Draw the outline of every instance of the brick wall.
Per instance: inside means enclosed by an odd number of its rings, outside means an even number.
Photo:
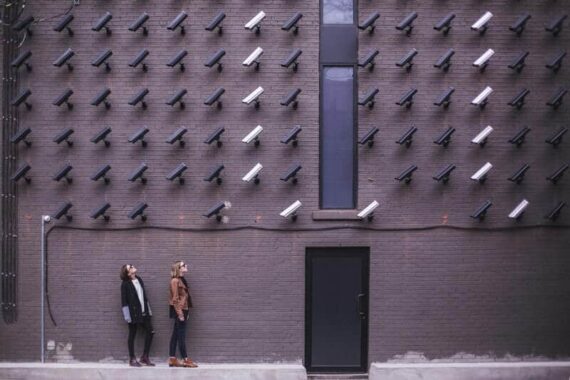
[[[72,201],[73,222],[54,223],[82,229],[56,229],[49,234],[49,290],[57,328],[47,321],[47,339],[73,344],[72,355],[82,361],[126,358],[126,330],[120,312],[118,268],[127,261],[139,267],[153,305],[156,336],[152,354],[166,358],[170,327],[166,301],[169,264],[179,258],[191,262],[190,278],[195,306],[187,341],[195,360],[214,362],[302,360],[304,343],[304,255],[306,246],[371,246],[370,361],[383,361],[410,351],[420,351],[430,358],[446,358],[463,351],[474,355],[567,357],[568,280],[564,277],[570,264],[564,252],[570,241],[566,228],[552,228],[541,217],[560,200],[567,200],[568,180],[554,186],[543,179],[569,158],[568,142],[554,149],[543,142],[548,135],[568,124],[568,105],[554,111],[544,104],[558,86],[570,84],[566,65],[555,75],[543,66],[548,58],[570,45],[567,29],[554,39],[542,26],[567,8],[563,2],[502,1],[453,4],[439,1],[360,1],[360,20],[375,10],[382,13],[374,35],[360,34],[360,57],[372,49],[380,49],[374,72],[359,70],[359,94],[374,86],[380,89],[374,109],[359,109],[359,136],[373,126],[381,128],[373,148],[359,148],[359,209],[376,198],[381,204],[370,230],[349,229],[359,222],[314,222],[309,214],[318,208],[318,1],[261,1],[254,4],[242,0],[205,2],[83,2],[73,10],[74,38],[51,31],[58,19],[41,21],[21,48],[33,50],[33,72],[22,72],[22,88],[31,87],[33,110],[21,113],[21,126],[32,128],[32,148],[19,147],[19,160],[31,164],[31,185],[20,184],[19,321],[13,325],[0,324],[0,360],[35,360],[39,358],[39,216],[53,213],[62,201]],[[228,223],[220,225],[200,215],[219,200],[232,201]],[[66,5],[37,0],[26,11],[44,19],[64,12]],[[149,203],[147,229],[125,216],[139,200]],[[278,64],[294,47],[303,49],[298,73],[286,70]],[[268,14],[259,37],[243,29],[243,25],[261,9]],[[486,9],[496,14],[483,37],[468,28]],[[411,10],[420,13],[410,38],[393,28]],[[277,214],[297,198],[304,203],[295,226]],[[202,29],[220,9],[227,13],[222,37]],[[68,46],[75,50],[73,72],[50,65]],[[280,25],[297,10],[303,13],[298,37],[280,30]],[[105,47],[113,49],[110,74],[89,64]],[[189,166],[184,187],[166,180],[166,174],[182,161]],[[202,181],[203,177],[217,162],[226,165],[222,187]],[[189,128],[184,149],[164,143],[166,137],[180,125]],[[126,29],[143,11],[150,15],[148,38]],[[451,33],[446,38],[431,27],[452,10],[457,14]],[[240,64],[258,45],[265,49],[259,73]],[[111,36],[89,30],[104,11],[112,11]],[[444,75],[432,65],[450,46],[456,51],[450,71]],[[182,9],[189,13],[184,36],[164,28]],[[179,88],[188,88],[185,110],[173,109],[163,103]],[[495,90],[485,111],[468,104],[487,84]],[[89,212],[104,201],[111,202],[110,223],[90,220]],[[410,74],[394,65],[412,46],[420,51]],[[147,185],[128,183],[127,176],[143,161],[149,166]],[[519,75],[506,67],[519,50],[530,50],[526,68]],[[226,49],[223,73],[202,65],[217,48]],[[242,99],[260,84],[265,89],[259,110],[240,104]],[[448,111],[431,105],[447,85],[457,88]],[[486,71],[481,74],[470,64],[489,47],[497,51]],[[303,164],[296,187],[278,178],[293,161]],[[506,28],[525,10],[533,15],[520,38]],[[523,110],[514,110],[506,104],[522,86],[532,91]],[[145,124],[149,129],[147,149],[127,143],[127,137]],[[458,165],[446,187],[430,179],[447,162]],[[264,165],[259,186],[243,183],[240,178],[258,161]],[[524,218],[516,224],[506,216],[523,197],[532,202]],[[102,87],[111,88],[111,110],[88,105]],[[297,149],[278,142],[295,123],[303,126]],[[216,87],[226,88],[221,111],[201,104]],[[469,176],[488,160],[495,165],[483,186],[469,180]],[[150,50],[147,73],[127,65],[142,47]],[[495,202],[484,224],[468,217],[486,198]],[[52,175],[67,162],[74,166],[72,185],[52,181]],[[278,105],[281,98],[296,86],[302,90],[296,111]],[[246,146],[240,140],[259,123],[264,127],[260,147]],[[411,163],[420,166],[410,186],[400,184],[392,179]],[[149,88],[146,111],[128,106],[127,101],[144,86]],[[75,129],[72,148],[52,143],[53,136],[68,126]],[[201,143],[218,125],[226,128],[221,149]],[[506,141],[526,124],[532,129],[523,148],[515,148]],[[164,65],[180,49],[188,49],[184,73]],[[488,124],[496,128],[483,150],[469,141]],[[74,90],[72,111],[50,104],[68,87]],[[109,148],[92,144],[89,140],[104,126],[112,126]],[[111,164],[110,185],[92,182],[89,177],[102,165]],[[411,124],[419,129],[409,150],[394,143]],[[449,125],[457,129],[447,150],[431,143]],[[394,104],[409,87],[419,88],[410,111]],[[531,164],[526,180],[519,186],[506,180],[524,162]],[[336,231],[301,231],[325,227],[347,227]],[[563,214],[557,225],[567,225],[568,217]]]

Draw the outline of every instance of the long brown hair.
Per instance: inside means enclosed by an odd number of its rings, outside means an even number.
[[[129,270],[128,268],[129,264],[124,264],[121,268],[120,272],[120,276],[121,280],[125,281],[129,279]]]
[[[184,261],[177,261],[172,265],[171,270],[171,278],[175,278],[180,277],[180,273],[181,265],[183,262]]]

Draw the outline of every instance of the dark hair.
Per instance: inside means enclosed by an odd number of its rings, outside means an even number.
[[[128,264],[124,264],[121,268],[120,272],[120,276],[121,280],[125,281],[129,279],[129,275]]]

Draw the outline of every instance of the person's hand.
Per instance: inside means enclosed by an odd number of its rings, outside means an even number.
[[[181,322],[185,321],[184,316],[180,316],[179,319]]]

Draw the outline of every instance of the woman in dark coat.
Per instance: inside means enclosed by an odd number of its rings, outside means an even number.
[[[149,366],[155,366],[148,358],[154,332],[151,321],[152,314],[142,279],[136,275],[137,269],[132,265],[126,264],[121,267],[120,277],[122,281],[121,288],[121,299],[123,316],[129,327],[128,344],[130,366],[139,367],[143,364]],[[134,353],[134,342],[137,329],[143,328],[145,332],[145,338],[143,355],[140,358],[138,362]]]

